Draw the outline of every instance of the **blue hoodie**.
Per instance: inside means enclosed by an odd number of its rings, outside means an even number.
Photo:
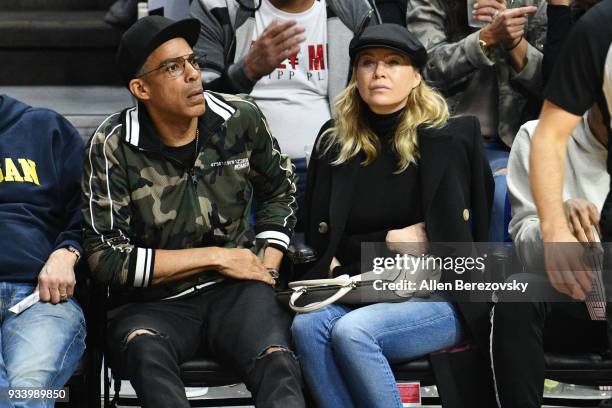
[[[38,274],[51,253],[56,249],[72,245],[82,253],[81,244],[80,180],[82,169],[83,142],[78,133],[68,121],[53,111],[31,107],[5,95],[0,95],[0,281],[36,283]]]

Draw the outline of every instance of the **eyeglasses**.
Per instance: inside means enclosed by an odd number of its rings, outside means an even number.
[[[166,60],[163,62],[156,68],[136,76],[138,78],[145,76],[155,71],[159,70],[163,70],[167,73],[169,77],[174,78],[178,77],[184,74],[186,61],[196,70],[200,72],[200,66],[204,65],[205,57],[193,53]]]

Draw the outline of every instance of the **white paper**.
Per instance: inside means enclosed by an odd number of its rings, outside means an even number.
[[[36,291],[26,297],[18,303],[10,308],[8,310],[15,314],[19,314],[39,301],[39,291]]]

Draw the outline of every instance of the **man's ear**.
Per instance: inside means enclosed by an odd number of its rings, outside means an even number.
[[[131,93],[139,100],[146,100],[150,99],[150,95],[149,88],[148,84],[141,78],[136,78],[129,81],[128,87]]]

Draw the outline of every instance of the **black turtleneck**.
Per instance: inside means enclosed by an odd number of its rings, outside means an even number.
[[[360,166],[357,177],[357,186],[350,210],[343,238],[336,255],[341,264],[346,266],[334,270],[334,275],[343,273],[360,274],[359,263],[362,242],[384,242],[387,231],[406,227],[423,221],[419,169],[417,165],[411,165],[404,171],[396,175],[399,159],[393,145],[393,139],[401,112],[384,115],[375,114],[368,109],[365,115],[367,123],[379,139],[381,150],[375,161],[367,166]]]

